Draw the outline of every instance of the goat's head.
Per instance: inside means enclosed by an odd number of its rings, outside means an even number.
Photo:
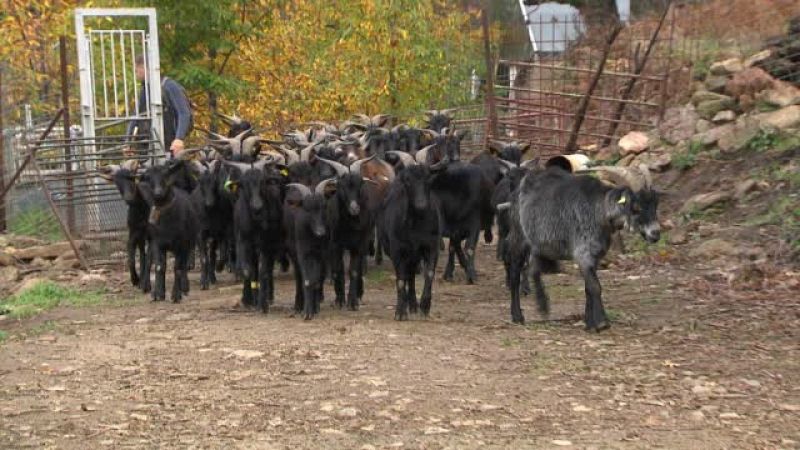
[[[137,201],[139,194],[137,186],[138,178],[137,172],[139,165],[139,160],[128,160],[119,165],[112,165],[104,166],[98,169],[101,177],[114,184],[120,193],[124,201],[129,204],[133,204]]]
[[[198,179],[198,185],[203,203],[204,207],[209,208],[213,208],[217,205],[218,189],[220,172],[219,168],[220,164],[220,160],[212,160],[214,161],[204,163],[192,162],[197,168],[196,172],[199,174]]]
[[[425,111],[426,119],[426,128],[440,133],[443,129],[450,127],[451,122],[455,111],[454,109],[447,109],[443,110],[433,110]]]
[[[660,226],[657,215],[657,211],[660,193],[653,188],[651,175],[647,166],[643,164],[636,168],[630,167],[604,166],[590,169],[599,173],[602,180],[615,186],[607,195],[606,201],[607,213],[613,220],[623,224],[633,231],[638,231],[647,242],[654,243],[660,239]]]
[[[364,178],[361,172],[361,168],[362,164],[374,158],[374,155],[369,158],[359,160],[355,162],[348,167],[337,162],[322,158],[320,160],[334,169],[337,175],[336,184],[336,197],[340,203],[346,206],[348,213],[352,216],[358,216],[366,203],[366,193],[365,186],[370,180]]]
[[[185,161],[178,159],[169,161],[161,165],[152,166],[146,170],[142,178],[142,183],[146,185],[148,191],[152,197],[153,203],[157,206],[163,206],[169,203],[173,197],[173,188],[176,184],[185,174]]]
[[[524,154],[530,149],[530,143],[510,142],[491,140],[489,144],[489,151],[498,158],[512,163],[518,166],[520,165]]]
[[[271,214],[280,205],[285,184],[288,177],[288,171],[285,166],[279,165],[270,160],[260,160],[251,164],[232,162],[224,162],[231,170],[226,184],[229,190],[236,191],[241,200],[245,202],[253,216],[260,217]]]
[[[324,237],[327,233],[326,208],[326,202],[325,191],[327,184],[335,179],[322,181],[313,192],[306,186],[301,184],[293,183],[288,184],[287,188],[292,188],[301,194],[301,208],[307,216],[309,228],[315,237],[320,238]]]

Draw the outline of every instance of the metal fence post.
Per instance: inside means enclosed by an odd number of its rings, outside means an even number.
[[[67,209],[67,223],[70,230],[75,230],[75,216],[74,205],[72,204],[73,194],[73,179],[69,175],[72,171],[72,164],[71,127],[69,105],[69,83],[67,69],[67,51],[66,36],[62,35],[59,38],[60,66],[61,76],[61,94],[62,108],[64,109],[63,120],[63,131],[65,142],[64,149],[65,171],[68,174],[66,182],[67,190],[67,196],[69,205]]]
[[[494,94],[494,62],[491,54],[489,22],[487,8],[485,5],[481,12],[481,24],[483,32],[484,47],[487,75],[486,102],[488,110],[488,119],[485,145],[488,145],[488,140],[492,137],[497,137],[497,118]]]

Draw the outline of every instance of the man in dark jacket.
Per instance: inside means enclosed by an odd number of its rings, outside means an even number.
[[[182,86],[170,78],[162,76],[161,85],[163,112],[163,122],[164,142],[173,158],[177,156],[184,150],[184,140],[191,131],[193,120],[190,103]],[[135,73],[137,80],[142,81],[142,88],[140,92],[138,104],[138,113],[142,114],[148,110],[147,95],[144,83],[146,72],[144,57],[139,56],[135,62]],[[141,136],[149,129],[149,118],[147,121],[137,120],[131,121],[128,125],[127,134]]]

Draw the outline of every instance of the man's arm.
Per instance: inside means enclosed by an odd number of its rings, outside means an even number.
[[[184,140],[189,131],[189,126],[192,113],[188,99],[185,95],[184,90],[175,81],[170,79],[164,84],[164,88],[169,98],[177,116],[177,123],[175,139]],[[171,143],[165,143],[168,145]]]

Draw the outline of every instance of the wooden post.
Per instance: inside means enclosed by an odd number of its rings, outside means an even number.
[[[672,0],[668,0],[667,4],[658,24],[651,37],[644,54],[641,58],[637,58],[634,73],[637,76],[629,78],[622,92],[621,99],[626,100],[630,97],[633,91],[634,87],[639,75],[644,71],[647,61],[657,41],[658,36],[669,11],[671,6]],[[626,107],[626,102],[622,102],[617,105],[617,108],[612,117],[612,121],[607,133],[608,137],[603,140],[602,147],[606,147],[611,144],[613,137],[616,132],[619,122],[623,115]],[[665,76],[669,76],[668,72]]]
[[[62,35],[59,39],[60,62],[62,107],[64,111],[63,118],[63,130],[65,141],[64,154],[65,172],[67,175],[66,180],[67,202],[67,223],[70,230],[75,230],[75,212],[73,202],[73,179],[70,175],[72,171],[72,158],[71,135],[70,129],[71,127],[69,107],[69,84],[67,66],[67,51],[66,36]]]
[[[5,155],[4,146],[5,142],[3,117],[4,115],[3,102],[4,104],[4,98],[2,86],[2,79],[4,68],[4,63],[0,62],[0,189],[5,187],[4,179],[5,169]],[[4,200],[4,196],[0,198],[0,232],[4,232],[6,229],[6,209]]]
[[[481,24],[483,33],[485,60],[487,75],[487,80],[485,94],[486,98],[487,116],[487,126],[484,147],[488,146],[488,140],[492,137],[497,137],[497,118],[494,94],[494,61],[491,54],[489,21],[487,7],[484,5],[481,12]]]
[[[577,145],[577,139],[593,93],[597,86],[601,77],[612,46],[622,29],[622,25],[617,23],[612,30],[605,44],[603,51],[602,57],[584,96],[582,97],[577,110],[568,142],[564,149],[564,153],[571,153],[575,152]]]

